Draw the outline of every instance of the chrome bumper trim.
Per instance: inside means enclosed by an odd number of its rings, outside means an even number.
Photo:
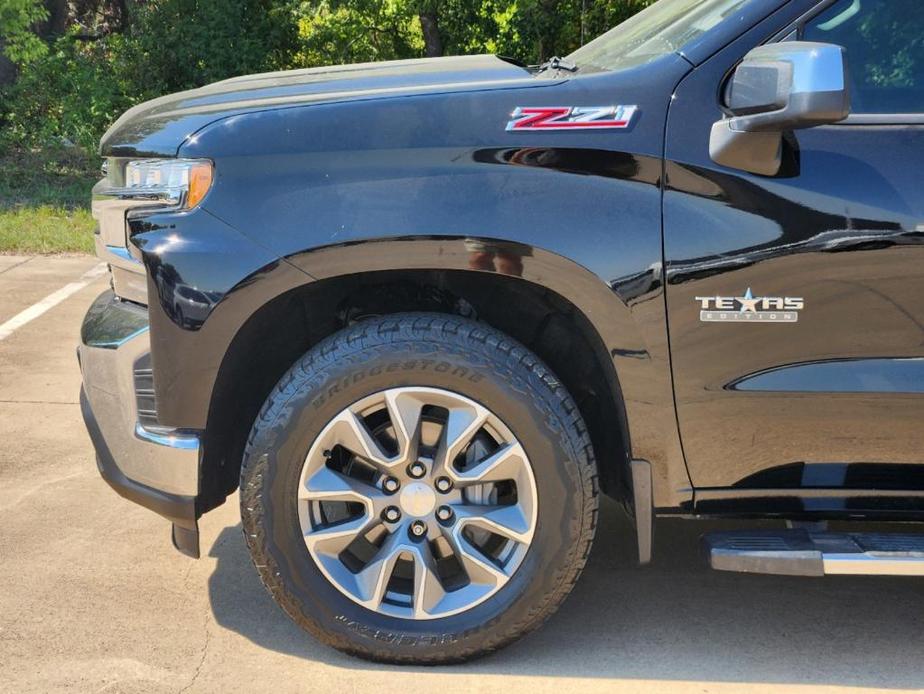
[[[126,262],[135,263],[139,262],[134,258],[133,258],[127,247],[123,247],[110,245],[105,245],[105,251],[110,254]]]
[[[81,333],[81,344],[78,351],[88,405],[98,426],[100,434],[119,471],[129,480],[169,494],[195,497],[199,490],[199,476],[200,438],[195,432],[164,430],[152,431],[139,425],[134,386],[134,364],[150,352],[150,338],[147,326],[147,310],[119,301],[111,291],[106,291],[94,302],[86,316]],[[144,325],[137,323],[143,317]]]
[[[89,347],[111,349],[117,349],[122,345],[149,330],[147,310],[139,306],[116,299],[112,292],[107,291],[100,295],[93,303],[85,316],[81,330],[82,343]]]
[[[181,434],[168,431],[155,431],[145,427],[138,423],[135,428],[135,436],[143,441],[165,447],[186,450],[198,450],[199,446],[199,439],[197,435]]]
[[[129,248],[105,243],[102,233],[95,236],[95,250],[98,257],[109,265],[113,288],[118,296],[139,304],[147,305],[147,277],[143,263],[132,255]]]

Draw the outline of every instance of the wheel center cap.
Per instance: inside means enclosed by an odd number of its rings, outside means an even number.
[[[433,512],[436,505],[436,495],[434,490],[427,484],[420,482],[414,482],[403,487],[399,497],[399,503],[402,510],[405,514],[416,517],[421,517],[426,516]]]

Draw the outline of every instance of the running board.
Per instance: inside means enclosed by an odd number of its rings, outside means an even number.
[[[701,540],[703,551],[712,569],[750,573],[803,576],[820,576],[838,574],[924,576],[924,535],[900,534],[815,532],[801,528],[779,530],[715,532],[704,535]]]

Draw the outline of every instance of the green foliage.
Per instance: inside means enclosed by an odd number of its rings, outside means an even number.
[[[297,3],[292,0],[151,0],[138,6],[122,48],[116,56],[127,79],[140,91],[160,94],[192,88],[237,75],[282,69],[289,66],[297,48],[298,28],[296,11]]]
[[[421,57],[435,47],[444,54],[499,53],[533,64],[554,55],[565,55],[651,2],[647,0],[151,0],[123,3],[112,0],[73,0],[67,3],[71,26],[63,36],[42,40],[33,31],[46,14],[41,0],[0,0],[0,43],[19,64],[19,76],[13,85],[0,88],[0,146],[37,146],[70,141],[92,151],[104,131],[127,107],[144,100],[238,75],[282,69],[346,63]],[[422,17],[432,29],[425,43]]]
[[[100,160],[95,156],[72,147],[68,148],[49,148],[42,150],[31,150],[23,148],[14,148],[0,156],[0,208],[8,208],[30,204],[50,205],[67,209],[89,209],[90,201],[86,191],[100,178]]]
[[[298,44],[298,29],[294,3],[275,0],[152,0],[138,6],[130,30],[124,34],[111,34],[95,41],[79,40],[76,27],[53,43],[45,52],[23,67],[16,82],[4,90],[0,115],[0,145],[38,146],[70,141],[93,151],[102,133],[122,112],[135,103],[170,92],[196,87],[235,75],[286,68],[291,64]]]
[[[37,23],[47,18],[47,13],[40,0],[1,0],[0,5],[0,39],[2,43],[3,50],[9,59],[18,64],[24,64],[42,55],[47,47],[33,32],[32,27]]]
[[[80,43],[67,34],[51,45],[44,55],[35,59],[21,70],[18,80],[4,92],[3,104],[8,108],[3,117],[3,127],[0,131],[0,145],[35,146],[66,142],[78,143],[88,151],[93,151],[102,133],[125,109],[147,94],[127,80],[118,68],[117,57],[121,49],[122,37],[114,37],[108,42]]]
[[[429,10],[437,13],[444,51],[446,55],[473,54],[494,51],[500,26],[499,17],[512,3],[507,0],[419,0],[411,6],[419,12]]]
[[[77,148],[37,150],[15,148],[0,157],[0,252],[37,253],[92,252],[94,223],[89,210],[89,189],[99,177],[98,159],[82,152]]]
[[[94,222],[89,211],[77,209],[69,209],[48,205],[37,205],[25,207],[8,209],[0,208],[0,253],[44,254],[55,253],[92,253],[94,248],[93,237]]]
[[[422,51],[422,41],[413,15],[407,11],[407,5],[399,0],[350,0],[343,2],[322,0],[314,3],[304,3],[299,22],[299,33],[302,46],[295,62],[298,66],[308,67],[329,64],[390,60],[419,56]]]
[[[96,146],[105,129],[132,105],[157,96],[248,73],[355,62],[422,57],[430,47],[448,55],[496,52],[534,64],[553,55],[565,55],[647,4],[652,0],[144,0],[70,0],[66,5],[69,23],[64,35],[50,36],[43,0],[0,0],[0,49],[15,63],[19,73],[12,84],[0,85],[0,252],[91,252],[94,224],[88,208],[90,188],[98,176]],[[907,59],[896,55],[895,72],[880,79],[905,79]],[[426,42],[422,19],[430,26]]]
[[[500,53],[536,64],[555,55],[564,56],[628,18],[655,0],[514,0],[501,23],[501,31],[497,44]]]
[[[920,33],[918,25],[905,19],[920,11],[919,0],[896,0],[875,14],[870,13],[861,20],[858,33],[863,39],[863,46],[859,63],[863,69],[859,76],[860,82],[880,88],[911,88],[924,84],[924,36]]]

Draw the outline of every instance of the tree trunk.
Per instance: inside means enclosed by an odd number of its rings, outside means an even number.
[[[425,53],[427,57],[437,57],[443,55],[443,46],[439,31],[437,12],[429,11],[418,14],[425,44]]]
[[[118,31],[123,32],[125,31],[129,24],[129,13],[128,0],[117,0],[114,4],[118,14]]]
[[[17,73],[15,64],[11,61],[7,57],[4,51],[5,47],[5,40],[0,36],[0,87],[12,84],[15,80]]]
[[[37,33],[41,38],[46,39],[54,38],[63,34],[67,26],[69,9],[67,0],[45,0],[44,4],[48,15],[47,19],[39,25]]]

